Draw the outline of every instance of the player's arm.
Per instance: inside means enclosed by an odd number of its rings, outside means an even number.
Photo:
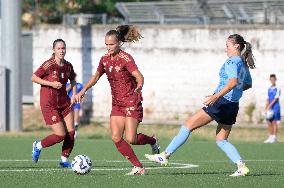
[[[48,86],[52,87],[56,89],[60,89],[62,86],[63,85],[59,82],[55,81],[56,82],[51,82],[43,79],[34,74],[33,74],[31,78],[31,81],[38,84],[46,86]]]
[[[267,102],[269,103],[266,109],[267,110],[271,109],[273,105],[277,102],[278,102],[280,95],[280,91],[281,90],[277,89],[277,92],[274,98],[271,102],[272,103]]]
[[[269,104],[269,99],[267,97],[266,102],[266,103],[265,107],[266,111],[270,108],[268,108]]]
[[[230,78],[228,82],[224,87],[225,88],[221,89],[218,93],[216,93],[213,95],[207,98],[204,103],[206,105],[211,105],[216,102],[219,98],[223,96],[229,92],[235,87],[236,87],[238,83],[238,79],[236,78]]]
[[[275,98],[271,101],[271,103],[268,102],[268,104],[266,108],[266,110],[272,109],[270,108],[280,99],[277,97]]]
[[[142,90],[144,83],[144,78],[141,72],[137,69],[138,70],[136,70],[131,73],[133,77],[135,77],[137,85],[136,90],[135,88],[135,92],[140,92]]]
[[[76,81],[74,80],[70,80],[70,89],[69,89],[70,91],[72,87],[73,95],[73,96],[77,94],[76,85]]]

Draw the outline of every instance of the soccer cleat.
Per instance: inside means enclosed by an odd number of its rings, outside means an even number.
[[[147,154],[145,154],[145,157],[149,160],[153,162],[155,162],[159,163],[164,166],[167,166],[168,162],[168,158],[167,160],[165,152],[161,152],[163,153],[151,155]]]
[[[144,168],[142,167],[140,167],[134,166],[130,172],[124,175],[145,175],[145,173],[146,173]]]
[[[158,142],[158,138],[154,135],[153,137],[156,141],[155,144],[151,145],[152,149],[152,154],[159,154],[160,152],[160,147]]]
[[[271,136],[270,136],[263,142],[266,143],[270,143],[271,139]]]
[[[277,138],[274,136],[270,136],[263,142],[266,143],[276,143],[277,142]]]
[[[249,174],[249,169],[244,165],[246,164],[242,164],[238,166],[238,170],[229,176],[233,177],[244,176],[245,176]]]
[[[78,138],[79,135],[78,130],[79,125],[75,124],[77,125],[74,126],[75,130],[74,138]]]
[[[33,143],[32,152],[32,160],[36,163],[37,163],[41,152],[41,150],[36,147],[36,144],[40,141],[36,141]]]
[[[71,168],[71,163],[67,161],[65,162],[60,161],[59,163],[59,167],[64,168]]]
[[[79,131],[75,130],[74,138],[78,138],[79,133],[77,132]]]

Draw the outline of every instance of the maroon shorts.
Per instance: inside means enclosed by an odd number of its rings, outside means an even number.
[[[133,106],[120,106],[114,105],[112,106],[112,110],[110,116],[116,116],[131,117],[138,120],[140,122],[142,122],[143,118],[143,110],[142,103],[138,103],[137,105]]]
[[[57,123],[63,120],[63,118],[67,116],[71,111],[72,113],[72,106],[70,106],[70,103],[66,103],[68,104],[60,108],[47,105],[43,106],[41,106],[42,113],[45,121],[47,125],[52,125]]]

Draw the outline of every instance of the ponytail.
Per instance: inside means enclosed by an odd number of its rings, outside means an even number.
[[[116,30],[111,30],[106,33],[106,36],[115,35],[118,41],[123,42],[136,42],[143,38],[136,27],[132,25],[121,25],[117,27]]]
[[[241,55],[241,56],[247,67],[251,68],[252,69],[256,68],[255,63],[255,59],[252,52],[252,45],[248,42],[246,42],[242,36],[238,34],[233,34],[228,37],[228,39],[230,39],[234,40],[235,44],[239,44],[240,46],[239,51],[240,49]]]
[[[252,46],[249,42],[245,42],[245,47],[242,51],[241,54],[242,58],[245,62],[248,67],[252,69],[256,68],[255,64],[254,60],[255,62],[255,59],[252,52]]]

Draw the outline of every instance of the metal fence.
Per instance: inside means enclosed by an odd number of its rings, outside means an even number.
[[[187,1],[173,1],[151,2],[131,2],[127,3],[123,2],[116,4],[116,7],[123,16],[126,23],[157,23],[162,24],[179,23],[202,24],[231,24],[235,23],[242,24],[284,24],[284,0],[189,0]]]

